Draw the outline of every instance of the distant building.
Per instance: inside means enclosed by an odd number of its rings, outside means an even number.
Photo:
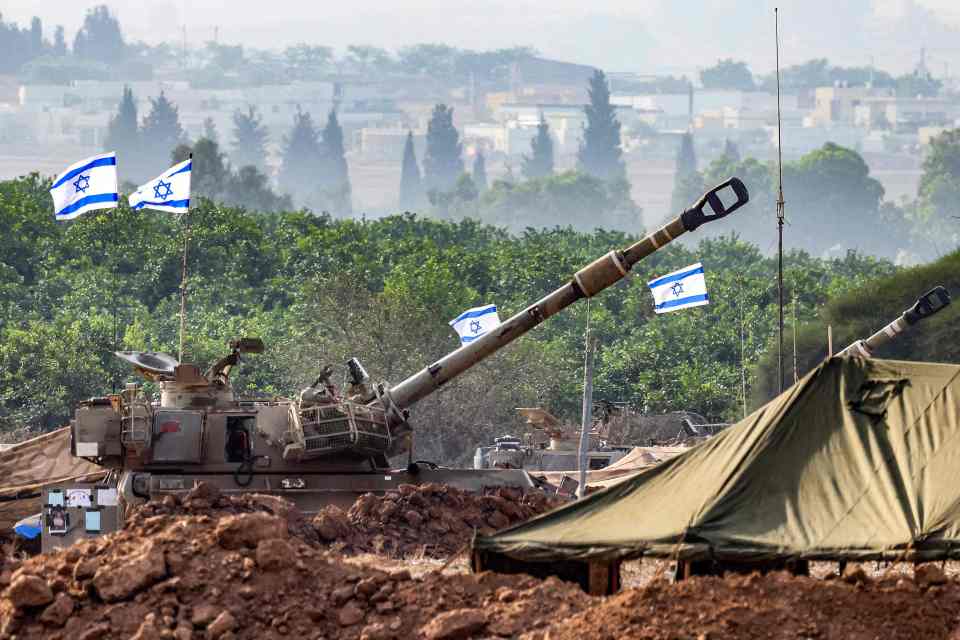
[[[355,135],[356,142],[355,146],[366,159],[379,160],[398,163],[402,160],[409,129],[405,127],[363,127]],[[421,161],[425,147],[426,130],[413,130],[414,149],[419,162]]]
[[[910,98],[888,96],[886,97],[868,97],[855,107],[854,121],[856,125],[868,128],[891,128],[911,130],[926,127],[943,127],[953,125],[960,114],[956,101],[943,98],[928,98],[924,97]]]

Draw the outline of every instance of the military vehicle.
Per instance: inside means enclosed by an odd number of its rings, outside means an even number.
[[[580,426],[564,424],[557,418],[543,408],[516,408],[532,430],[523,434],[523,438],[507,435],[495,438],[493,446],[477,447],[474,457],[474,469],[524,469],[528,471],[569,471],[577,469]],[[599,416],[590,432],[586,466],[591,470],[599,470],[616,462],[628,454],[633,446],[609,444],[607,423]]]
[[[523,470],[446,469],[411,462],[405,469],[391,468],[389,459],[410,452],[412,428],[408,421],[410,408],[422,398],[578,300],[591,297],[624,278],[637,262],[689,231],[730,214],[748,201],[748,190],[738,178],[732,178],[714,188],[674,220],[624,250],[614,250],[575,273],[572,280],[477,339],[466,344],[394,386],[373,382],[355,357],[348,362],[349,386],[343,393],[331,383],[332,368],[328,367],[297,398],[251,399],[236,396],[230,384],[230,371],[248,354],[260,353],[265,346],[256,338],[233,340],[229,353],[203,373],[195,364],[181,363],[166,354],[150,352],[117,352],[143,377],[159,386],[159,398],[150,398],[142,384],[130,383],[119,393],[82,402],[71,419],[72,454],[110,470],[105,482],[92,486],[46,487],[41,524],[44,550],[73,543],[77,538],[102,533],[122,524],[128,508],[164,494],[184,494],[202,481],[216,486],[225,493],[254,492],[285,496],[308,514],[330,503],[350,504],[359,494],[384,492],[406,483],[436,482],[477,490],[490,485],[533,486],[530,476]]]
[[[937,286],[921,296],[911,307],[906,310],[896,319],[866,339],[857,340],[837,354],[840,355],[859,355],[867,358],[872,357],[875,351],[882,346],[896,339],[903,331],[919,322],[936,314],[951,303],[949,292],[942,286]]]

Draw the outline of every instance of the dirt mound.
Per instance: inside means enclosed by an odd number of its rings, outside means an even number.
[[[170,498],[143,506],[123,531],[6,567],[0,576],[0,637],[72,640],[119,639],[231,640],[261,638],[306,638],[386,640],[416,638],[435,640],[475,637],[510,637],[575,613],[590,602],[576,587],[556,580],[539,581],[525,576],[427,574],[414,580],[406,570],[389,573],[346,563],[315,543],[316,533],[288,502],[268,496],[223,497],[203,487],[180,501]]]
[[[399,557],[421,554],[432,557],[446,557],[463,549],[476,531],[488,535],[496,530],[525,521],[563,503],[562,499],[551,497],[538,491],[526,492],[520,489],[503,487],[490,488],[479,494],[463,491],[453,487],[430,483],[422,485],[401,485],[397,491],[382,495],[366,494],[360,497],[347,512],[333,505],[327,507],[313,519],[313,525],[321,539],[347,553],[374,553]]]
[[[645,588],[626,591],[547,629],[526,634],[524,640],[580,640],[584,638],[599,640],[664,640],[671,639],[726,640],[818,638],[946,639],[957,626],[960,613],[960,583],[947,580],[935,565],[921,565],[914,576],[894,575],[873,581],[861,572],[849,571],[843,580],[820,580],[781,573],[720,578],[695,578],[676,583],[655,582]]]

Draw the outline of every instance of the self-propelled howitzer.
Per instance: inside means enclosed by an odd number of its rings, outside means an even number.
[[[857,355],[868,358],[873,356],[877,349],[895,340],[905,331],[909,328],[939,312],[951,303],[951,298],[947,289],[942,286],[937,286],[918,298],[916,302],[912,305],[893,321],[866,339],[859,339],[841,351],[838,355]]]
[[[73,454],[110,469],[109,484],[118,490],[117,523],[122,523],[125,507],[158,495],[186,492],[202,481],[217,486],[222,491],[279,494],[291,499],[307,514],[331,503],[349,504],[361,493],[389,491],[404,483],[437,482],[475,491],[490,485],[534,486],[525,470],[444,469],[431,465],[410,464],[404,469],[391,468],[390,459],[410,451],[412,430],[408,420],[412,405],[577,300],[593,296],[625,277],[636,263],[690,230],[728,215],[748,201],[748,192],[740,180],[733,178],[706,193],[691,209],[631,246],[610,252],[577,272],[570,281],[473,342],[468,343],[396,385],[374,384],[356,358],[349,360],[349,387],[341,393],[331,381],[332,370],[328,367],[296,398],[244,398],[235,396],[228,377],[243,355],[264,350],[260,339],[250,338],[230,342],[231,352],[206,371],[160,353],[120,352],[116,355],[130,363],[138,373],[159,386],[159,398],[151,398],[139,383],[128,384],[121,393],[82,402],[71,421]],[[107,531],[115,519],[108,508],[96,520]],[[73,541],[68,536],[55,539],[57,546]],[[44,526],[44,548],[51,545]]]

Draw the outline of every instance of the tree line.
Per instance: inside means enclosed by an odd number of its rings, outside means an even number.
[[[621,146],[620,130],[604,73],[596,71],[589,84],[590,101],[584,108],[587,121],[575,171],[556,176],[553,138],[548,124],[542,116],[528,154],[523,156],[520,180],[509,174],[489,184],[483,150],[476,150],[469,173],[465,166],[463,143],[454,123],[452,106],[436,104],[428,124],[422,170],[415,153],[412,131],[408,133],[403,153],[398,202],[400,209],[442,218],[472,217],[516,229],[570,222],[586,231],[598,226],[639,229],[640,211],[630,199]],[[121,176],[134,185],[164,170],[172,152],[175,162],[194,154],[194,193],[218,201],[259,210],[275,210],[296,205],[345,217],[353,214],[351,187],[342,129],[335,110],[328,112],[325,127],[318,129],[311,114],[298,108],[289,133],[282,139],[281,160],[276,182],[283,197],[273,193],[267,165],[269,134],[255,106],[234,112],[232,136],[227,152],[220,151],[219,135],[209,118],[203,135],[194,145],[187,141],[176,106],[163,93],[149,100],[149,110],[141,120],[133,91],[125,87],[119,106],[108,126],[105,147],[121,154]]]
[[[923,170],[916,198],[893,203],[884,199],[885,191],[881,183],[871,175],[868,165],[855,150],[830,143],[782,166],[786,219],[784,237],[788,247],[797,247],[816,255],[837,254],[853,249],[905,263],[916,263],[938,258],[955,249],[960,241],[957,222],[960,214],[960,128],[946,131],[932,139],[922,165]],[[741,237],[769,251],[776,247],[776,225],[775,214],[779,174],[776,163],[741,157],[736,145],[728,141],[722,155],[699,171],[691,133],[681,136],[677,157],[672,209],[678,210],[707,188],[733,175],[739,176],[750,188],[751,200],[735,219],[720,221],[705,232],[711,235],[724,234],[736,230]]]

